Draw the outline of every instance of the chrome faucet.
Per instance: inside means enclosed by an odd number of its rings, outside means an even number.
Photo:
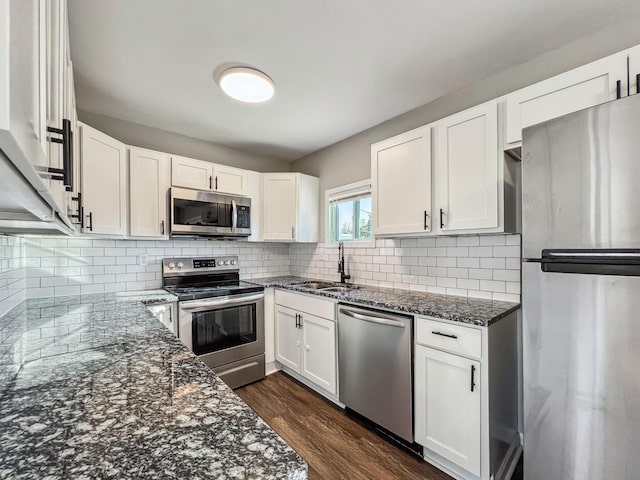
[[[339,242],[338,248],[339,252],[338,273],[340,273],[340,282],[345,284],[345,280],[347,280],[351,278],[351,276],[346,274],[345,273],[344,247],[343,242]]]

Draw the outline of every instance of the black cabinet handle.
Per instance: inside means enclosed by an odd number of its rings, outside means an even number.
[[[161,235],[164,235],[165,233],[165,222],[163,219],[161,222]]]
[[[213,188],[212,185],[212,176],[210,176],[209,179],[209,189],[211,190]]]
[[[63,168],[47,168],[46,172],[52,179],[62,181],[66,191],[73,191],[73,134],[71,128],[71,122],[67,119],[63,119],[62,124],[62,129],[51,127],[47,127],[47,132],[63,136],[60,138],[56,138],[48,137],[48,140],[54,143],[62,144],[63,150]]]
[[[640,93],[640,73],[639,73],[637,74],[636,75],[636,93]]]
[[[432,334],[449,338],[456,339],[458,338],[457,335],[444,333],[442,332],[436,331],[432,331]]]
[[[303,318],[302,314],[299,314],[299,328],[302,329],[303,327]]]
[[[295,327],[298,328],[299,328],[299,314],[296,313],[295,316],[295,322],[296,320]]]
[[[475,367],[473,364],[471,367],[471,392],[474,392],[475,386],[476,386],[475,381]]]
[[[440,228],[444,228],[443,216],[445,215],[442,208],[440,210]]]
[[[89,214],[87,216],[89,220],[89,222],[88,227],[87,227],[89,231],[91,231],[93,230],[92,219],[92,212],[89,212]]]
[[[78,205],[76,213],[77,214],[69,215],[70,218],[78,219],[78,222],[73,222],[79,225],[82,230],[84,227],[84,209],[82,203],[82,196],[81,192],[78,192],[77,196],[71,198],[72,201],[77,201]]]
[[[427,230],[428,228],[427,222],[429,217],[429,216],[426,210],[424,212],[424,230]]]
[[[215,176],[215,190],[218,190],[218,178],[219,177]]]
[[[617,80],[616,83],[616,99],[621,99],[622,94],[621,87],[621,80]]]

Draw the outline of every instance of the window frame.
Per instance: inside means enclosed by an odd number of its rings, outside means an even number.
[[[363,193],[368,191],[373,201],[372,194],[372,186],[371,179],[366,179],[360,181],[331,188],[325,190],[325,200],[324,204],[325,208],[325,246],[329,248],[337,248],[340,241],[334,241],[330,238],[331,228],[331,199],[342,194],[347,194],[352,191],[355,193],[360,189]],[[345,246],[354,247],[361,247],[370,248],[375,245],[375,240],[373,232],[373,212],[371,212],[372,221],[371,238],[365,239],[343,240]]]

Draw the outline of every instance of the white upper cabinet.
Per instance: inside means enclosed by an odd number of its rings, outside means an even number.
[[[31,171],[31,182],[37,175],[34,169],[26,166],[48,167],[47,112],[47,2],[35,0],[14,1],[4,0],[0,2],[0,29],[3,33],[0,37],[0,122],[0,148],[21,171]]]
[[[480,477],[481,469],[481,381],[480,362],[419,345],[415,349],[415,436],[416,442],[475,475]]]
[[[374,233],[379,235],[390,234],[423,233],[431,231],[432,218],[431,203],[431,126],[424,126],[372,145],[371,150],[371,160]]]
[[[129,148],[129,235],[133,237],[163,237],[168,236],[168,225],[167,221],[168,205],[168,191],[170,184],[170,158],[168,154],[137,148]]]
[[[46,2],[47,46],[47,89],[47,126],[54,129],[62,129],[63,119],[68,119],[67,90],[68,75],[67,64],[67,22],[66,1],[60,0],[51,0]],[[67,198],[65,186],[60,180],[50,179],[48,184],[51,195],[61,211],[67,212]],[[49,142],[48,167],[55,169],[65,169],[63,149],[61,143]]]
[[[83,199],[85,219],[84,224],[84,232],[97,234],[126,235],[127,189],[126,148],[124,144],[86,125],[82,125],[80,129],[81,135],[81,149],[82,181],[81,188]]]
[[[510,144],[522,141],[522,129],[567,114],[615,99],[618,80],[623,95],[626,95],[626,52],[621,52],[532,85],[507,95],[506,100],[506,142]]]
[[[251,215],[250,219],[251,223],[251,234],[247,241],[262,241],[263,192],[263,181],[261,173],[253,171],[248,171],[248,190],[247,195],[251,200]]]
[[[438,203],[437,222],[441,232],[493,229],[499,229],[499,207],[502,184],[502,163],[498,158],[498,129],[497,102],[492,101],[448,117],[438,122],[436,126],[437,136],[437,181]]]
[[[629,74],[630,80],[629,93],[632,95],[640,93],[640,45],[630,49],[627,53],[629,57]]]
[[[245,196],[248,195],[248,171],[232,167],[216,164],[214,164],[213,171],[213,191]]]
[[[172,164],[171,183],[173,186],[231,194],[239,195],[248,196],[248,172],[245,170],[179,156],[172,156]]]
[[[319,203],[319,178],[297,173],[264,173],[263,178],[263,241],[316,242],[318,235]]]
[[[196,189],[201,190],[211,190],[212,186],[213,167],[213,163],[177,156],[172,156],[171,165],[171,182],[172,186]]]

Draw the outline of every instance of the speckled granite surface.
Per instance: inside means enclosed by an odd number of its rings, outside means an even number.
[[[46,321],[67,328],[68,353],[28,361],[0,394],[0,478],[5,479],[225,479],[307,479],[306,463],[211,371],[183,346],[177,338],[149,313],[143,304],[163,302],[175,298],[162,290],[140,294],[105,294],[33,300],[26,301],[27,321]],[[76,336],[77,343],[69,341],[70,336]]]
[[[462,323],[483,326],[488,326],[493,323],[520,308],[520,304],[515,303],[437,294],[355,285],[356,289],[346,292],[329,292],[310,289],[303,286],[293,285],[296,283],[315,280],[309,278],[290,276],[253,279],[247,281],[268,287],[274,287],[329,297],[346,303],[387,309],[445,319]],[[316,280],[326,283],[326,281]]]

